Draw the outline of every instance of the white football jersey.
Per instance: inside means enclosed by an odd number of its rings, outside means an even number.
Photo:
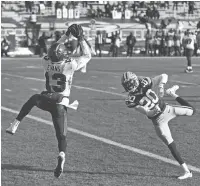
[[[191,49],[194,50],[194,44],[196,41],[195,42],[196,39],[194,35],[188,35],[190,36],[186,37],[185,43],[186,41],[186,47],[187,49]]]
[[[64,95],[65,96],[70,96],[70,92],[72,83],[73,76],[75,71],[79,70],[85,67],[85,66],[89,61],[91,58],[91,54],[89,49],[88,46],[84,40],[83,45],[84,49],[83,54],[83,56],[76,58],[69,58],[59,62],[60,63],[53,63],[49,60],[44,60],[43,64],[45,72],[46,84],[46,90],[53,93],[53,92],[57,92]]]

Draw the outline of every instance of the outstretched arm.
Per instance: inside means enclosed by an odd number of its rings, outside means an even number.
[[[84,39],[83,37],[79,42],[82,52],[83,53],[82,56],[81,56],[76,59],[77,65],[76,69],[75,69],[76,71],[82,68],[90,61],[91,57],[91,51],[88,45]]]

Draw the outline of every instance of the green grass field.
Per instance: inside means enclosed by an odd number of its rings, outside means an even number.
[[[69,132],[68,133],[68,143],[64,173],[60,179],[53,178],[53,170],[57,163],[57,142],[55,136],[54,129],[51,125],[51,119],[50,114],[35,108],[31,111],[30,116],[24,119],[20,125],[15,135],[6,134],[5,130],[16,116],[22,105],[32,94],[41,92],[44,88],[43,72],[40,59],[34,58],[1,59],[1,90],[2,94],[1,99],[1,143],[1,186],[8,186],[110,186],[196,186],[200,186],[200,58],[193,58],[194,70],[194,74],[184,74],[184,70],[186,62],[186,58],[157,58],[98,58],[92,59],[88,67],[88,72],[84,74],[77,72],[73,80],[73,85],[71,95],[71,101],[77,99],[80,103],[78,111],[69,110],[68,119]],[[122,73],[127,70],[134,71],[137,75],[150,76],[154,76],[166,72],[169,76],[169,81],[165,88],[167,88],[177,83],[180,87],[178,93],[194,105],[197,109],[197,113],[192,117],[180,117],[173,120],[169,124],[174,138],[181,153],[187,163],[192,166],[193,174],[193,178],[188,180],[180,181],[176,179],[182,172],[179,166],[176,165],[174,160],[168,149],[156,135],[151,121],[146,119],[146,117],[125,106],[124,99],[123,90],[120,84]],[[177,104],[171,97],[165,97],[166,102],[173,104]]]

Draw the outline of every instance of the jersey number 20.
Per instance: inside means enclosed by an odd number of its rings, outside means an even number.
[[[150,110],[150,109],[154,108],[157,103],[158,103],[159,99],[155,92],[150,89],[148,89],[146,93],[146,96],[145,96],[139,101],[140,105],[144,106],[145,108]]]

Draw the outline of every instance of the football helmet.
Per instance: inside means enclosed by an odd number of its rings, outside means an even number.
[[[64,44],[60,43],[55,43],[53,44],[52,44],[48,51],[48,56],[51,61],[57,63],[55,62],[59,62],[62,61],[66,56],[67,58],[68,53],[66,48]]]
[[[131,72],[127,71],[129,72],[125,72],[122,77],[121,79],[121,83],[124,88],[126,92],[135,92],[139,86],[139,80],[135,73]]]

